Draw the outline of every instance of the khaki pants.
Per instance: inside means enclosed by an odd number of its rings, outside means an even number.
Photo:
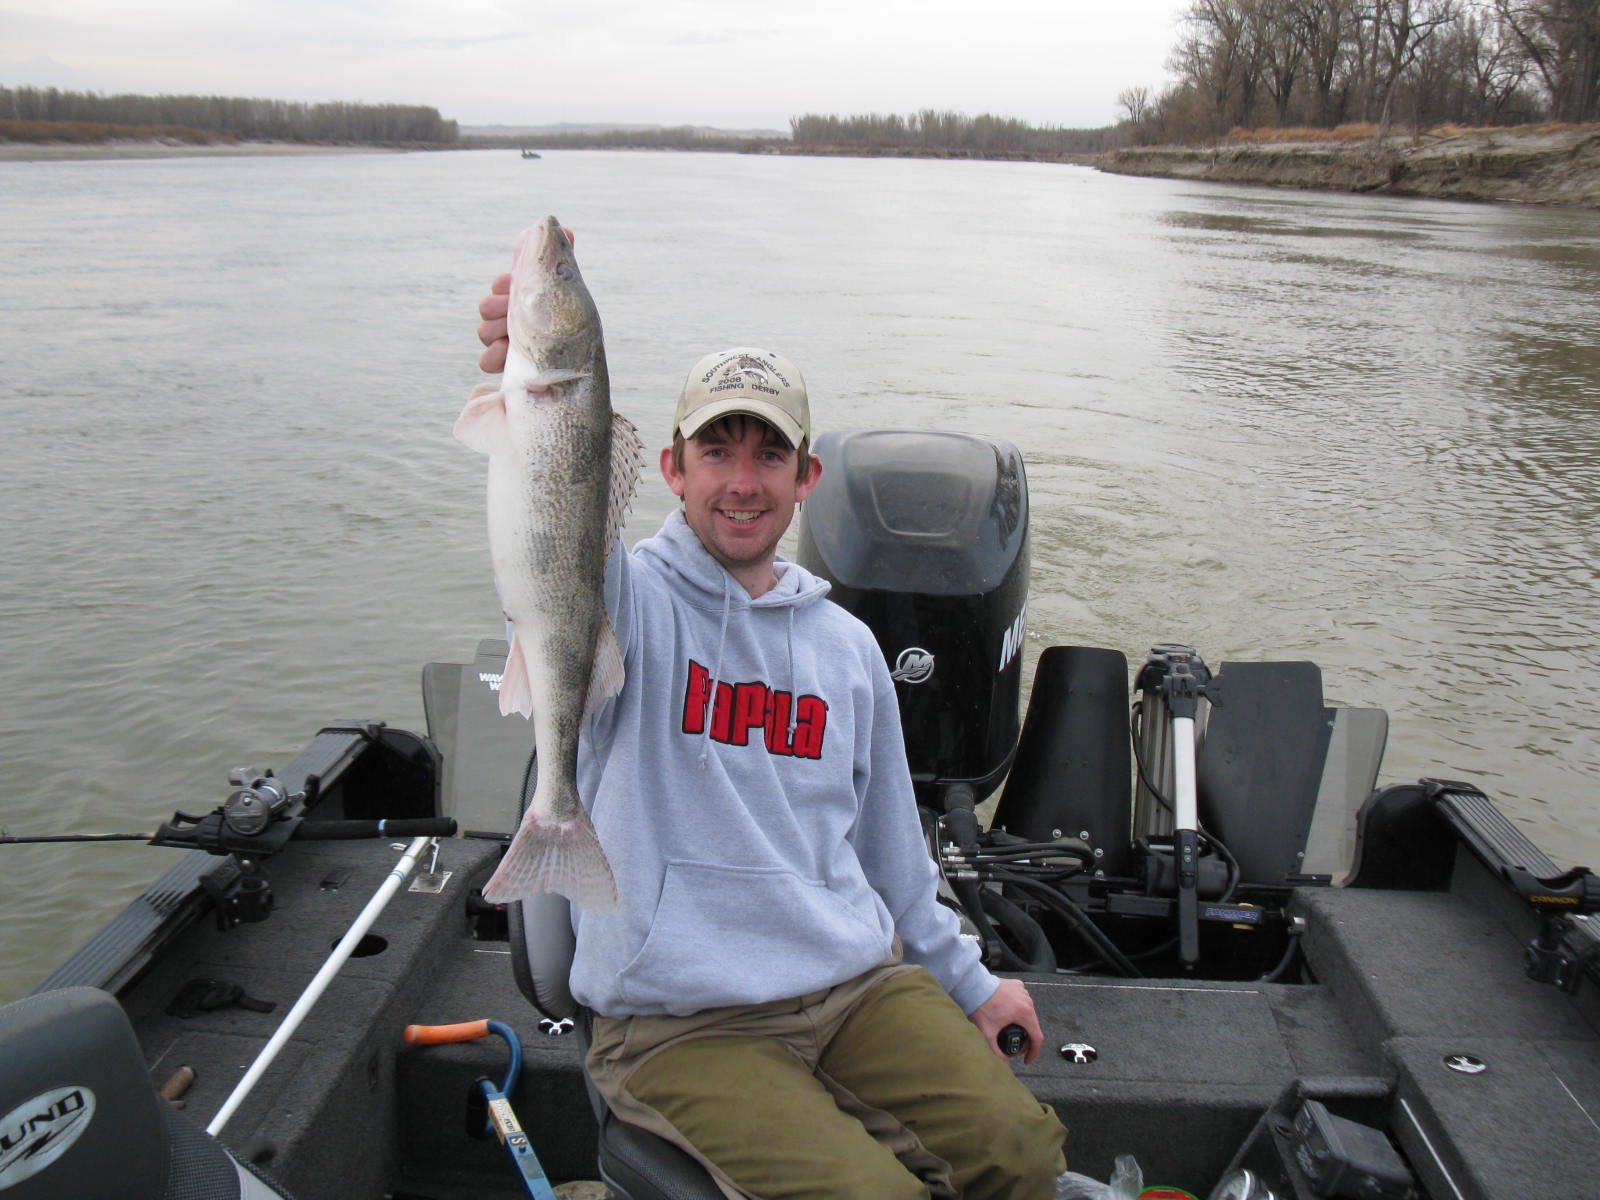
[[[1056,1176],[1065,1170],[1062,1127],[1051,1110],[1036,1101],[932,977],[920,967],[891,963],[826,991],[748,1008],[719,1009],[684,1017],[596,1018],[587,1068],[617,1117],[662,1135],[703,1162],[730,1200],[926,1200],[929,1196],[985,1200],[1050,1200]]]

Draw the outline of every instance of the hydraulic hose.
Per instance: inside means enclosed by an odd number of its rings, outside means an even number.
[[[1063,918],[1072,930],[1121,975],[1131,978],[1141,978],[1143,972],[1097,927],[1093,924],[1077,905],[1050,886],[1015,872],[991,869],[990,876],[1017,887],[1033,895]]]

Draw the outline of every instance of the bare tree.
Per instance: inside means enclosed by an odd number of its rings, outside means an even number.
[[[1344,93],[1348,92],[1350,77],[1347,65],[1351,52],[1352,36],[1360,18],[1357,0],[1287,0],[1289,33],[1300,43],[1305,59],[1305,79],[1311,90],[1310,119],[1314,125],[1331,127],[1343,119],[1345,106]]]
[[[1246,23],[1253,46],[1262,82],[1273,101],[1276,123],[1280,127],[1290,124],[1290,109],[1306,60],[1304,43],[1295,33],[1297,14],[1292,0],[1249,0],[1246,9]]]
[[[1137,125],[1143,124],[1149,114],[1152,100],[1150,88],[1145,86],[1128,87],[1119,93],[1117,99],[1117,105],[1127,113],[1126,119],[1130,124]]]
[[[1385,62],[1382,91],[1383,101],[1377,136],[1381,139],[1387,135],[1391,126],[1396,88],[1401,76],[1415,63],[1423,45],[1443,26],[1456,19],[1455,0],[1380,0],[1375,9],[1377,42],[1384,52]]]
[[[1496,11],[1506,23],[1541,80],[1556,120],[1581,123],[1600,118],[1600,0],[1496,0]]]
[[[1172,66],[1210,99],[1215,133],[1222,133],[1233,125],[1248,123],[1260,81],[1259,62],[1248,19],[1251,0],[1195,0],[1183,19],[1186,27],[1172,56]]]

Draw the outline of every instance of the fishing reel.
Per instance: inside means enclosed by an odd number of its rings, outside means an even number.
[[[293,792],[269,770],[245,766],[230,769],[229,781],[233,788],[225,800],[208,814],[196,815],[179,811],[156,831],[150,844],[202,850],[215,855],[238,855],[253,859],[265,858],[278,851],[294,836],[303,814],[316,795],[317,777],[310,776],[301,790]]]
[[[316,790],[317,776],[310,776],[301,790],[293,791],[269,769],[241,766],[229,770],[230,794],[212,812],[198,815],[178,811],[151,836],[150,845],[201,850],[224,859],[198,881],[212,900],[219,928],[224,931],[245,923],[263,922],[271,913],[274,905],[272,888],[260,862],[279,850],[296,834],[302,817]]]
[[[243,837],[255,837],[261,833],[292,804],[305,804],[307,792],[290,793],[281,781],[274,777],[270,768],[263,773],[252,767],[236,767],[229,771],[229,782],[237,786],[220,807],[223,823],[234,833]]]

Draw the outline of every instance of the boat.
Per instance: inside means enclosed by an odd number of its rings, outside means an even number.
[[[1213,1200],[1522,1200],[1600,1195],[1600,884],[1587,869],[1560,870],[1469,780],[1377,783],[1389,724],[1382,711],[1329,704],[1313,662],[1208,662],[1194,646],[1170,641],[1136,654],[1087,644],[1025,652],[1030,509],[1022,455],[1004,440],[926,431],[868,430],[820,437],[825,474],[804,510],[797,552],[874,631],[897,684],[916,793],[945,898],[995,970],[1027,980],[1049,1045],[1018,1076],[1065,1121],[1071,1171],[1102,1182],[1130,1155],[1146,1183]],[[485,638],[472,661],[422,667],[425,731],[402,730],[375,718],[324,723],[289,763],[234,771],[212,807],[174,813],[151,840],[175,855],[160,877],[0,1017],[0,1190],[12,1197],[287,1196],[421,1200],[540,1196],[589,1180],[628,1200],[718,1195],[697,1162],[604,1111],[581,1069],[585,1016],[564,987],[572,927],[560,896],[495,907],[480,894],[517,823],[532,772],[526,723],[497,711],[505,642]],[[1024,706],[1022,673],[1037,658]]]

